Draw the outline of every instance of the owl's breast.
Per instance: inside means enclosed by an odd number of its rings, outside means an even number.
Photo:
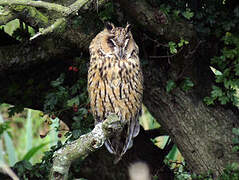
[[[107,58],[103,60],[98,60],[91,64],[88,75],[88,88],[90,100],[92,111],[95,117],[101,121],[105,119],[110,113],[114,113],[123,119],[130,119],[136,115],[141,107],[143,89],[142,88],[142,77],[138,77],[142,74],[139,64],[135,61],[131,60],[126,60],[118,61]]]

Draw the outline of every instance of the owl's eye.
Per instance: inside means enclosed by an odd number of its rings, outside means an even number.
[[[130,39],[130,35],[128,33],[125,37],[126,39]]]

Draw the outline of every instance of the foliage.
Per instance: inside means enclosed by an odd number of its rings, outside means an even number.
[[[79,136],[88,132],[92,129],[94,125],[93,122],[93,118],[90,112],[89,107],[89,101],[87,95],[87,88],[86,81],[87,69],[85,61],[80,59],[79,64],[74,66],[71,66],[67,69],[69,70],[67,74],[62,73],[55,81],[52,81],[51,85],[54,89],[54,91],[49,93],[46,97],[44,107],[44,112],[50,114],[54,114],[55,116],[59,116],[63,113],[70,111],[72,114],[74,122],[73,122],[71,127],[72,131],[67,133],[66,136],[71,136],[70,139],[73,140],[79,138]],[[86,77],[82,78],[78,79],[78,77]],[[70,78],[70,84],[68,82]]]
[[[215,85],[212,86],[211,96],[209,97],[204,98],[204,101],[209,105],[213,104],[217,100],[222,104],[227,104],[228,102],[232,102],[234,106],[238,105],[238,98],[236,95],[236,88],[239,88],[239,36],[227,32],[225,36],[222,38],[224,47],[222,48],[220,56],[216,56],[212,58],[211,62],[218,72],[216,74],[215,73],[217,86]]]
[[[239,128],[234,128],[233,127],[232,132],[235,136],[232,140],[233,144],[233,152],[239,152]]]
[[[189,79],[191,78],[187,77],[186,78],[182,80],[182,81],[179,85],[179,86],[182,90],[186,92],[190,90],[191,90],[191,89],[194,85],[194,83]],[[168,92],[168,93],[173,90],[173,89],[177,87],[176,81],[175,83],[173,80],[168,80],[166,86],[166,92]]]
[[[45,153],[44,157],[42,158],[42,162],[37,164],[33,166],[30,162],[26,160],[20,161],[14,165],[13,169],[16,173],[19,178],[22,179],[34,179],[45,180],[49,175],[49,169],[51,168],[52,164],[52,158],[55,151],[62,147],[62,144],[59,140],[57,144],[57,145],[51,147],[51,150],[46,152]]]
[[[98,15],[99,17],[103,22],[108,21],[112,22],[112,19],[113,21],[115,15],[114,13],[113,4],[112,2],[108,2],[104,7],[104,9],[99,12]]]
[[[6,131],[11,127],[9,126],[10,122],[9,121],[5,121],[7,122],[0,123],[0,138],[3,133],[4,132]]]
[[[239,178],[239,164],[237,163],[233,163],[228,165],[227,165],[225,169],[224,168],[222,175],[217,179],[220,180],[238,180]],[[192,179],[195,180],[212,180],[216,178],[213,178],[213,174],[211,172],[207,172],[209,173],[199,175],[195,174],[192,175]]]
[[[172,80],[169,80],[168,82],[167,80],[166,91],[169,92],[176,87],[176,83]]]
[[[239,164],[237,163],[233,163],[229,165],[224,169],[223,173],[219,179],[220,180],[238,180],[239,178]]]
[[[23,158],[23,160],[27,160],[28,161],[41,149],[48,144],[49,144],[48,141],[47,143],[43,143],[35,147],[33,147],[27,152]]]
[[[189,42],[187,40],[181,39],[180,40],[178,43],[172,42],[173,41],[168,42],[169,49],[171,54],[174,54],[178,53],[178,52],[177,48],[181,48],[185,45],[189,44]]]
[[[0,140],[0,141],[4,140],[4,144],[0,149],[0,155],[4,158],[0,158],[5,164],[14,165],[17,160],[21,159],[21,160],[25,159],[33,163],[40,162],[42,157],[41,153],[49,149],[49,141],[51,141],[51,144],[54,144],[54,140],[52,139],[51,135],[55,133],[55,131],[51,131],[50,136],[43,139],[39,137],[39,130],[42,128],[43,118],[39,116],[40,112],[39,111],[31,110],[33,112],[29,113],[29,110],[25,110],[19,114],[19,113],[9,118],[8,109],[10,106],[6,104],[2,104],[0,107],[0,120],[1,118],[1,113],[4,121],[5,122],[0,124],[5,124],[8,126],[6,134],[4,133]],[[24,126],[26,121],[33,123],[31,130],[30,127],[32,126]],[[27,120],[32,119],[31,122]],[[29,142],[31,142],[30,144],[29,146]]]

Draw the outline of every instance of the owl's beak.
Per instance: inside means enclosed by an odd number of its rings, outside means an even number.
[[[123,58],[123,54],[124,54],[123,48],[120,48],[119,51],[119,56],[121,60]]]

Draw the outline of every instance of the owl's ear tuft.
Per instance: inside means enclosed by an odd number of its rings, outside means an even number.
[[[105,28],[110,32],[115,28],[113,23],[107,22],[105,22]]]
[[[128,33],[131,29],[132,28],[131,23],[130,25],[127,21],[127,24],[125,28],[126,32]]]

